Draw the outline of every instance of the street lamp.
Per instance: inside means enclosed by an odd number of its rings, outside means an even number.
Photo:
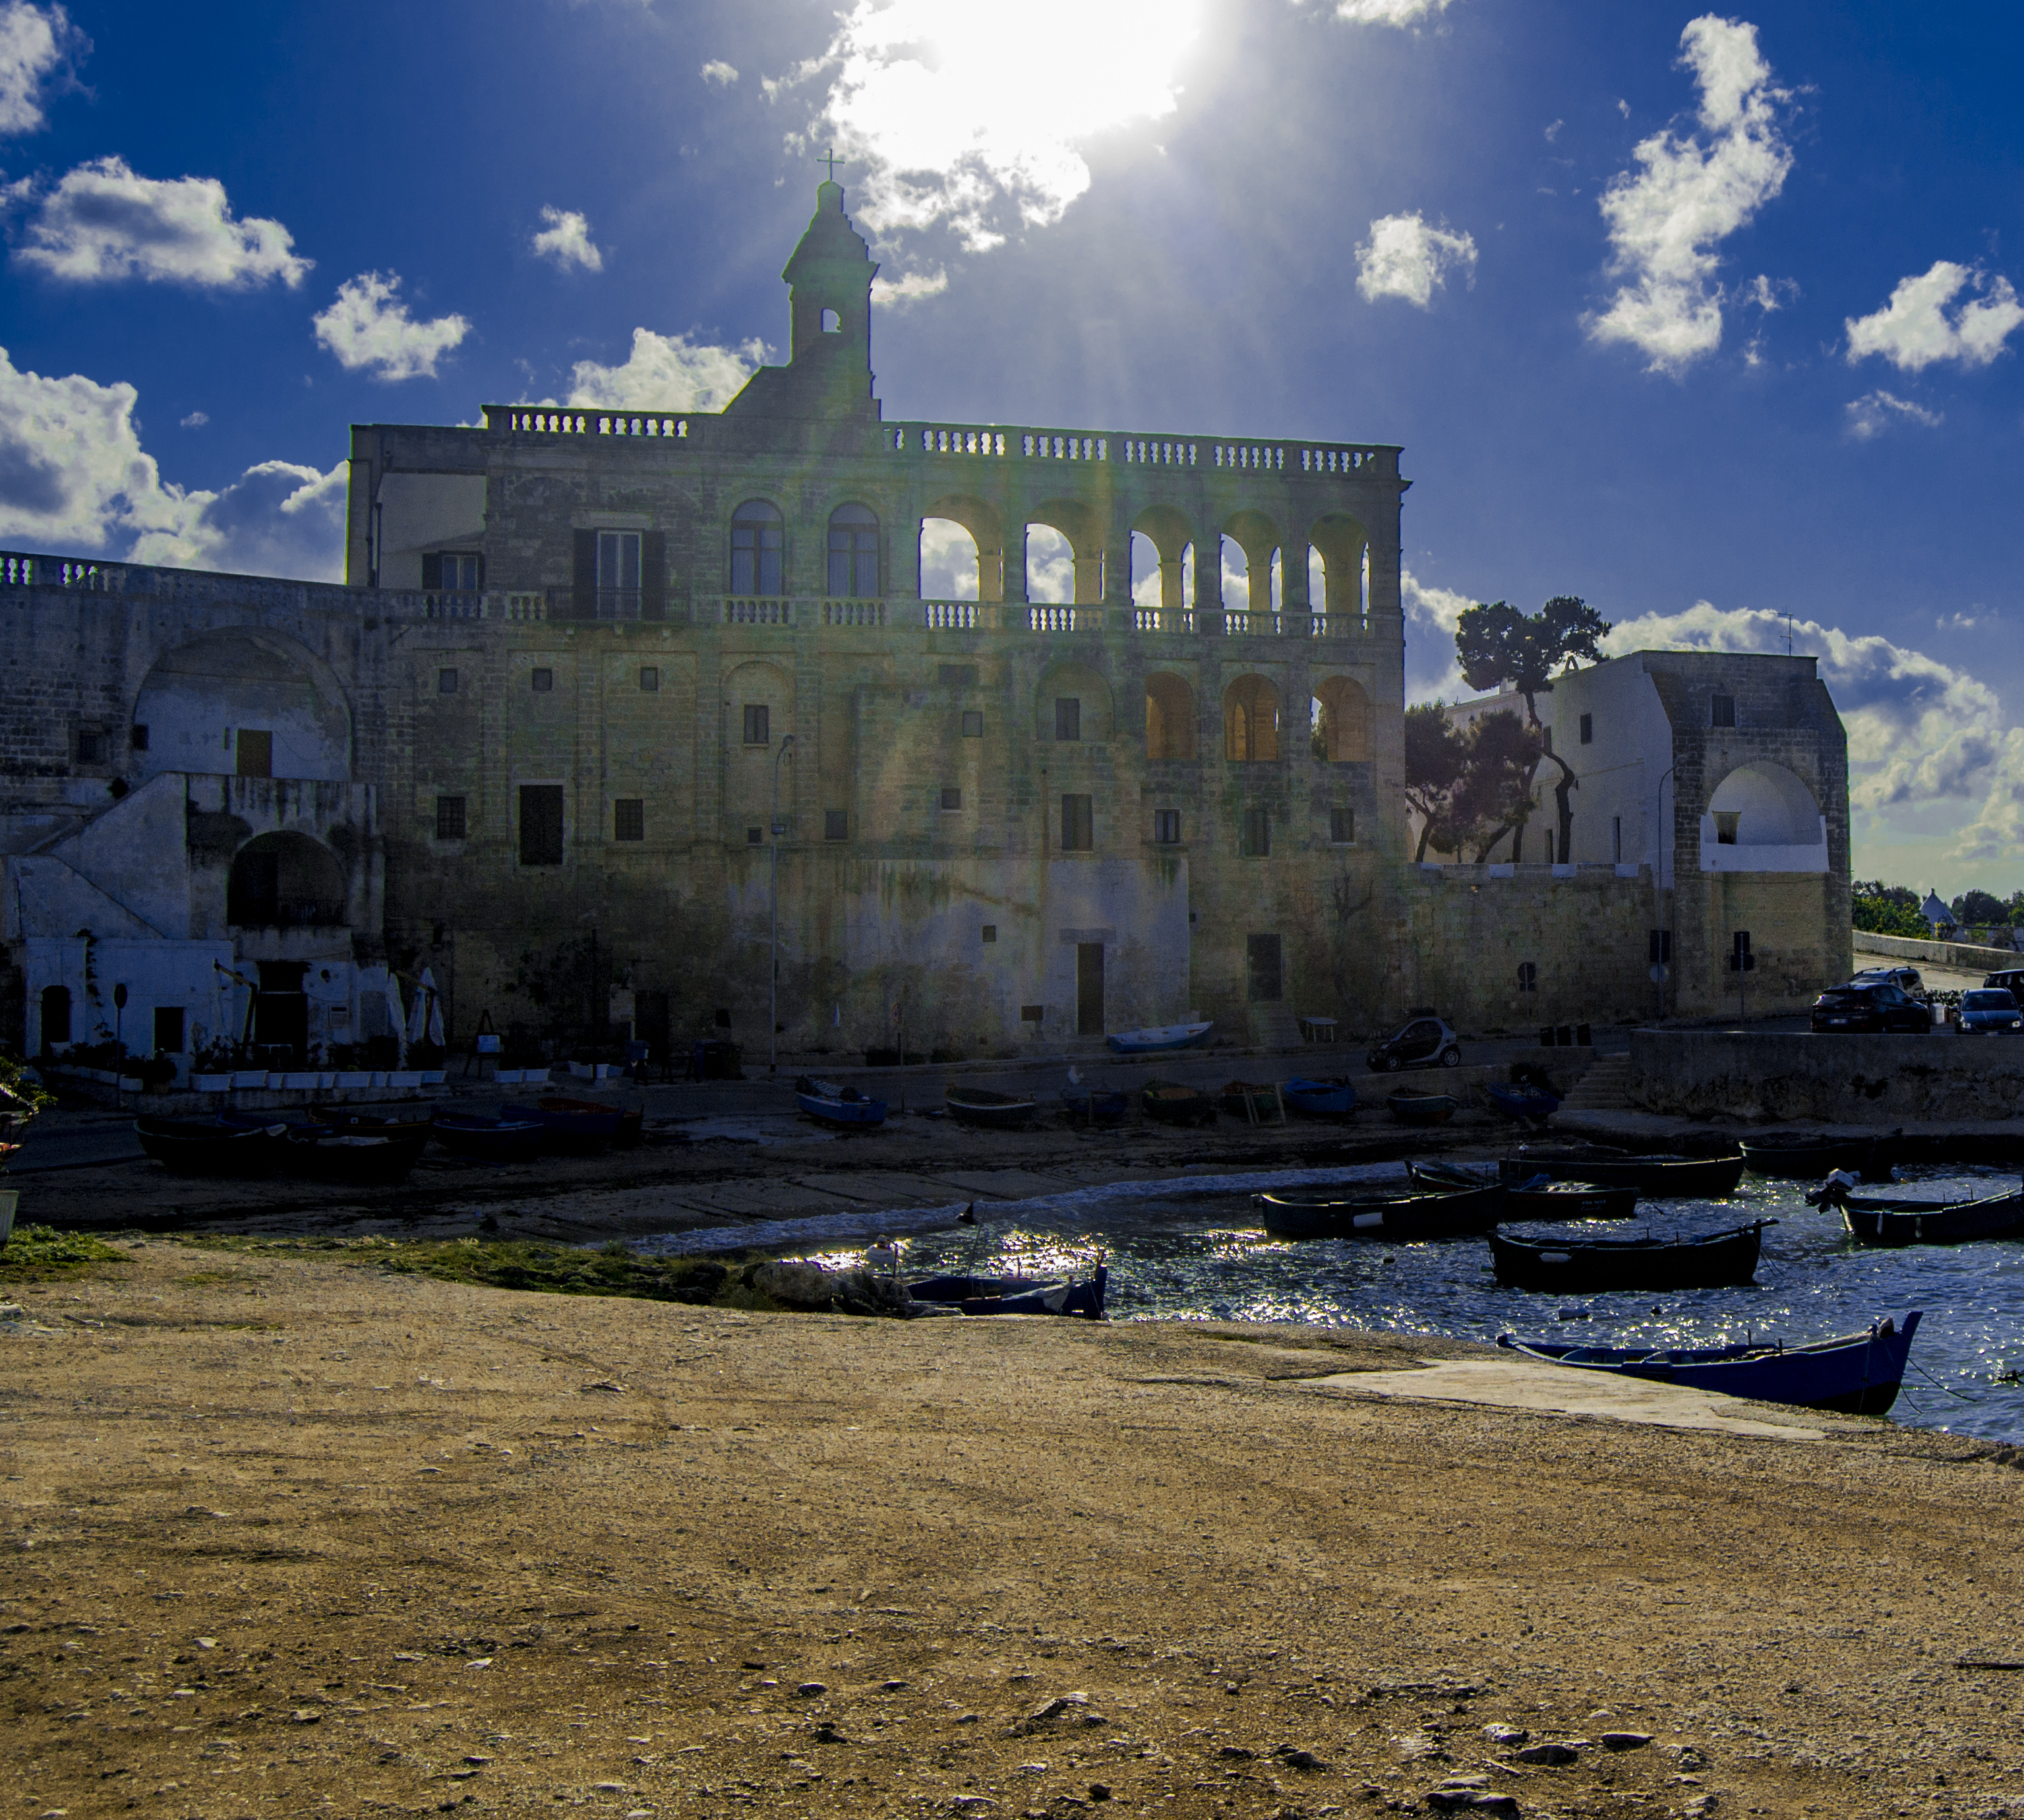
[[[777,1073],[778,906],[778,841],[785,827],[779,808],[780,766],[794,743],[794,735],[784,736],[773,763],[772,807],[769,833],[771,860],[769,888],[771,931],[769,949],[768,1076]]]

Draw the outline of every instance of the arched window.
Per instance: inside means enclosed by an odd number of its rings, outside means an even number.
[[[830,516],[827,542],[827,593],[830,597],[870,599],[879,597],[879,534],[877,514],[861,505],[852,504],[838,507]]]
[[[72,1003],[69,989],[60,984],[44,987],[40,996],[41,1044],[45,1053],[55,1045],[69,1043],[72,1039]]]
[[[783,520],[779,510],[764,500],[750,500],[738,507],[732,519],[731,593],[735,596],[777,596],[783,593]]]
[[[1371,758],[1370,711],[1368,695],[1354,679],[1337,676],[1322,681],[1312,699],[1313,749],[1316,758],[1324,762],[1365,761]]]
[[[292,831],[261,835],[240,849],[234,858],[228,879],[227,921],[240,927],[324,927],[343,926],[346,916],[344,871],[333,854],[314,839]]]
[[[1194,694],[1182,677],[1167,673],[1153,673],[1146,677],[1146,755],[1149,760],[1192,760],[1197,754]]]
[[[1224,714],[1226,758],[1238,761],[1276,761],[1279,756],[1278,699],[1274,686],[1263,677],[1250,675],[1238,678],[1224,694]]]

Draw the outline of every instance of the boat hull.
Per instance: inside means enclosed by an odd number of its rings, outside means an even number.
[[[1036,1102],[1008,1096],[964,1094],[952,1091],[945,1094],[945,1106],[948,1116],[965,1125],[983,1128],[1014,1128],[1028,1123],[1037,1112]]]
[[[1887,1249],[1920,1245],[1949,1245],[2024,1237],[2024,1192],[1964,1202],[1924,1204],[1877,1198],[1850,1197],[1839,1203],[1844,1221],[1851,1235],[1864,1247]]]
[[[1414,1094],[1399,1092],[1389,1095],[1386,1103],[1393,1117],[1401,1124],[1424,1127],[1444,1124],[1454,1116],[1460,1104],[1454,1096]]]
[[[1143,1055],[1168,1052],[1194,1047],[1205,1041],[1213,1026],[1212,1022],[1194,1025],[1147,1028],[1107,1037],[1106,1045],[1114,1052],[1123,1055]]]
[[[1762,1222],[1717,1235],[1674,1242],[1638,1238],[1571,1241],[1525,1239],[1493,1230],[1488,1238],[1497,1280],[1505,1286],[1537,1292],[1588,1293],[1622,1290],[1678,1290],[1745,1285],[1753,1282],[1760,1254]]]
[[[1506,1117],[1521,1121],[1542,1122],[1558,1110],[1561,1101],[1555,1095],[1539,1089],[1487,1083],[1483,1091],[1494,1108]]]
[[[1328,1082],[1297,1078],[1285,1083],[1281,1090],[1285,1106],[1292,1111],[1309,1117],[1344,1117],[1355,1111],[1358,1103],[1354,1089],[1345,1082]]]
[[[831,1099],[807,1093],[797,1092],[797,1104],[803,1113],[823,1124],[845,1129],[870,1129],[882,1125],[888,1115],[888,1103],[883,1101],[867,1099],[846,1101]]]
[[[1544,1173],[1556,1180],[1575,1180],[1604,1187],[1629,1187],[1646,1198],[1724,1198],[1736,1191],[1745,1165],[1741,1154],[1703,1159],[1652,1156],[1600,1156],[1586,1153],[1536,1152],[1527,1147],[1515,1158],[1502,1159],[1499,1171],[1508,1185]]]
[[[1535,1181],[1519,1184],[1505,1183],[1507,1220],[1549,1221],[1630,1218],[1638,1202],[1635,1190],[1626,1187],[1604,1187],[1585,1183],[1538,1183]],[[1411,1162],[1407,1168],[1412,1180],[1435,1189],[1485,1186],[1488,1179],[1461,1166],[1442,1163]]]
[[[916,1301],[957,1308],[965,1315],[1027,1314],[1103,1319],[1107,1287],[1107,1267],[1099,1264],[1087,1279],[1062,1280],[947,1276],[926,1279],[909,1285],[909,1294]]]
[[[145,1154],[174,1173],[195,1176],[246,1176],[269,1174],[281,1166],[284,1156],[280,1143],[286,1128],[283,1121],[262,1124],[141,1117],[135,1120],[135,1133]]]
[[[1096,1124],[1113,1124],[1121,1121],[1129,1111],[1130,1095],[1124,1092],[1094,1092],[1063,1090],[1059,1096],[1065,1110],[1071,1117]]]
[[[1781,1143],[1773,1139],[1744,1139],[1739,1144],[1749,1172],[1769,1178],[1819,1180],[1836,1170],[1847,1170],[1867,1181],[1890,1182],[1892,1160],[1898,1146],[1894,1138],[1865,1138]]]
[[[1178,1084],[1155,1081],[1148,1083],[1140,1098],[1146,1117],[1159,1122],[1185,1126],[1212,1121],[1216,1114],[1216,1103],[1210,1095]]]
[[[1268,1193],[1253,1194],[1252,1204],[1268,1236],[1285,1240],[1369,1239],[1406,1242],[1480,1234],[1490,1230],[1502,1216],[1504,1191],[1498,1186],[1323,1202],[1301,1202]]]
[[[531,1120],[542,1125],[544,1150],[552,1154],[584,1155],[599,1154],[612,1143],[618,1133],[620,1116],[618,1109],[550,1104],[545,1101],[534,1107],[511,1103],[502,1108],[502,1117],[515,1121]]]
[[[429,1141],[430,1131],[426,1125],[420,1130],[388,1133],[310,1126],[291,1127],[284,1139],[289,1172],[335,1183],[392,1185],[405,1179]]]
[[[539,1120],[494,1120],[467,1115],[438,1114],[431,1125],[433,1139],[452,1154],[468,1160],[496,1165],[522,1164],[536,1160],[543,1147],[544,1130]]]

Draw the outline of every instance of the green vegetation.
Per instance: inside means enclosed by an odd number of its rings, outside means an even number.
[[[1851,926],[1860,932],[1930,940],[1933,931],[1918,908],[1920,899],[1912,890],[1876,881],[1854,881],[1852,886]]]
[[[6,1244],[0,1246],[0,1285],[25,1284],[77,1275],[94,1265],[126,1264],[126,1254],[100,1240],[86,1235],[57,1231],[46,1226],[16,1225]]]

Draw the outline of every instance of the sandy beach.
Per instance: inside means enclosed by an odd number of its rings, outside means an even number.
[[[2018,1787],[2017,1455],[1941,1434],[1736,1405],[1745,1433],[1399,1396],[1423,1360],[1482,1360],[1470,1346],[1330,1330],[1164,1323],[855,1320],[469,1288],[346,1263],[123,1240],[123,1263],[6,1291],[6,1582],[0,1593],[6,1772],[16,1811],[35,1814],[504,1812],[1283,1815],[1449,1810],[1571,1815],[2000,1814]]]

